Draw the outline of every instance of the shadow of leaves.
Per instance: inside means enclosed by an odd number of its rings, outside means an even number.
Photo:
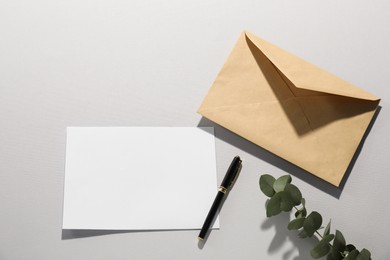
[[[304,239],[298,237],[298,231],[290,231],[286,228],[290,220],[290,214],[286,213],[280,213],[282,214],[265,219],[261,225],[260,229],[263,231],[271,229],[271,228],[275,229],[275,234],[269,245],[268,249],[268,253],[272,254],[282,249],[289,240],[292,244],[292,247],[286,250],[283,254],[283,260],[310,260],[314,259],[310,255],[310,251],[319,241],[317,237],[313,237]],[[292,257],[295,251],[298,251],[298,256]]]

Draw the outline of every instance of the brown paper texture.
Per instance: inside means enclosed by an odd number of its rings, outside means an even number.
[[[339,186],[346,171],[366,130],[374,115],[379,103],[379,98],[315,66],[249,33],[243,32],[200,107],[198,113],[239,135],[334,185]]]

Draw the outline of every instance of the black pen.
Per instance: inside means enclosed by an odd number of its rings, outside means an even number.
[[[237,177],[240,170],[242,161],[241,160],[239,156],[235,156],[227,171],[227,172],[218,190],[217,194],[213,203],[206,218],[202,228],[199,234],[198,239],[203,240],[207,233],[216,215],[225,195],[227,194],[228,189],[232,186],[234,182]]]

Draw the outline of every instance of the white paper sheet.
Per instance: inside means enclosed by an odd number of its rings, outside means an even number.
[[[213,128],[177,127],[67,127],[67,136],[64,197],[63,222],[63,229],[151,230],[200,229],[216,194],[217,190],[215,147]],[[218,228],[219,224],[217,219],[213,228]]]

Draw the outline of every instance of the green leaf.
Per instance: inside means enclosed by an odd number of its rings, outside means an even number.
[[[327,256],[327,260],[335,260],[335,259],[332,254],[333,253],[329,253]]]
[[[358,255],[359,255],[359,251],[357,249],[354,249],[348,253],[348,255],[343,259],[346,260],[356,260]]]
[[[289,222],[288,226],[288,230],[297,230],[303,227],[303,223],[305,219],[306,218],[296,218]]]
[[[324,236],[328,235],[330,233],[331,221],[329,221],[329,222],[325,228],[323,235]]]
[[[313,212],[309,214],[309,215],[305,220],[303,224],[303,227],[306,233],[309,237],[312,237],[315,232],[316,231],[321,227],[322,221],[322,217],[318,212],[314,211]]]
[[[338,230],[336,230],[335,237],[333,244],[333,248],[332,251],[333,257],[337,260],[341,259],[342,255],[341,256],[341,252],[344,252],[346,245],[345,239],[341,232]]]
[[[291,211],[294,205],[294,204],[291,198],[286,192],[282,191],[283,192],[279,192],[281,196],[281,202],[280,206],[281,210],[286,212]]]
[[[356,260],[370,260],[371,258],[371,254],[368,250],[364,248],[364,249],[360,251],[359,255],[357,256]]]
[[[357,248],[353,245],[351,244],[350,244],[346,245],[346,246],[344,250],[346,252],[350,252],[354,250],[355,249]]]
[[[334,235],[333,234],[329,234],[331,235],[324,236],[322,240],[312,249],[310,253],[313,258],[319,258],[324,256],[328,254],[331,248],[329,244],[329,243],[334,237]]]
[[[295,206],[300,204],[302,199],[302,195],[300,191],[295,185],[288,183],[285,186],[284,190],[291,198]]]
[[[333,234],[329,234],[325,236],[324,236],[322,240],[320,241],[323,241],[327,243],[331,242],[334,238],[336,236]]]
[[[281,195],[280,193],[276,193],[269,201],[266,207],[266,213],[267,217],[269,217],[277,215],[281,212],[281,206],[280,208],[281,202]]]
[[[275,180],[274,184],[273,185],[273,189],[277,192],[283,191],[287,183],[291,183],[292,179],[290,175],[284,175]]]
[[[266,196],[271,197],[275,194],[275,190],[273,189],[273,185],[275,181],[275,178],[272,176],[268,174],[264,174],[263,176],[262,174],[259,180],[259,185],[261,190]]]
[[[310,253],[312,257],[316,259],[324,256],[328,254],[330,250],[330,245],[326,243],[318,243],[311,251]]]
[[[282,211],[291,211],[294,205],[290,197],[284,192],[278,192],[270,199],[266,207],[267,215],[267,217],[269,217],[277,215]]]
[[[295,214],[295,217],[298,218],[302,218],[307,216],[307,213],[306,208],[302,207],[304,208],[299,209]]]
[[[342,260],[342,257],[341,252],[339,252],[333,248],[331,252],[332,257],[334,257],[331,259],[338,260]]]

